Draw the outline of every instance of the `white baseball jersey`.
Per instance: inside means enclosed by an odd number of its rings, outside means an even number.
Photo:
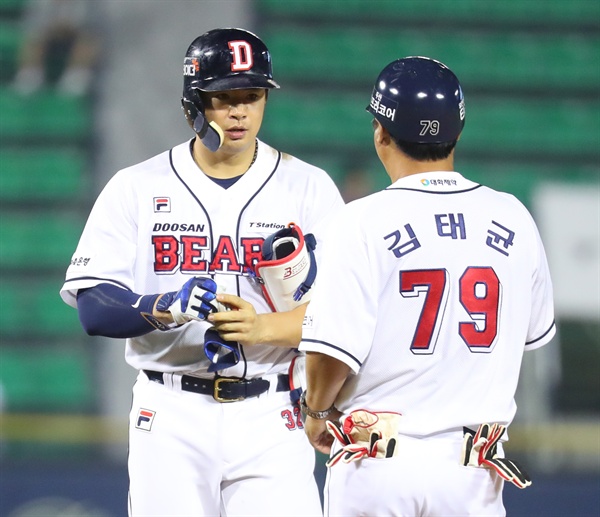
[[[192,276],[212,276],[222,291],[240,296],[254,305],[257,312],[271,312],[260,288],[249,273],[249,268],[260,256],[261,244],[268,235],[294,221],[306,233],[313,233],[319,242],[322,224],[343,202],[338,190],[331,178],[322,170],[291,156],[282,153],[259,141],[256,162],[232,187],[224,189],[201,172],[191,156],[191,142],[187,142],[137,165],[119,171],[108,183],[96,201],[71,262],[61,294],[65,302],[75,307],[77,290],[106,282],[123,287],[140,294],[149,294],[176,291]],[[140,337],[128,339],[126,345],[126,360],[133,368],[214,377],[206,372],[209,364],[202,346],[205,331],[210,327],[209,323],[193,321],[179,328],[165,332],[155,331]],[[234,367],[220,371],[220,375],[253,377],[286,371],[294,351],[290,349],[259,345],[245,348],[242,360]]]
[[[385,190],[348,204],[334,220],[322,254],[319,279],[305,318],[301,350],[322,352],[343,361],[353,369],[335,404],[344,412],[362,408],[372,410],[401,412],[401,434],[417,437],[456,430],[486,422],[511,423],[516,410],[514,399],[524,349],[534,349],[547,343],[555,333],[551,282],[544,250],[535,223],[526,209],[514,196],[473,183],[456,172],[432,172],[403,177]]]

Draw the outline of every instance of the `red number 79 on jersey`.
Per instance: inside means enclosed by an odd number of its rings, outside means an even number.
[[[498,316],[501,293],[501,286],[495,271],[490,267],[467,267],[459,281],[459,300],[473,321],[459,323],[459,334],[472,352],[489,352],[497,334]],[[425,300],[423,306],[411,345],[411,351],[416,354],[430,354],[434,351],[448,297],[448,271],[444,269],[400,271],[400,294],[404,297],[417,297],[425,293]]]

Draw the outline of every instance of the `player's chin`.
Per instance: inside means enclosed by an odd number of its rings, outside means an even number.
[[[237,134],[240,132],[234,132],[234,134],[230,136],[229,132],[225,132],[225,139],[222,146],[229,148],[232,152],[241,152],[247,150],[250,146],[254,145],[255,136],[248,131],[244,131],[243,134]]]

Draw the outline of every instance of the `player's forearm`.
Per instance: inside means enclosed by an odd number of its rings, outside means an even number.
[[[137,337],[152,332],[156,328],[150,323],[147,317],[151,314],[156,301],[160,295],[141,295],[116,286],[111,284],[99,284],[91,288],[79,290],[77,298],[79,317],[81,324],[88,335],[117,338]]]
[[[302,305],[290,311],[259,314],[260,325],[263,330],[263,335],[260,343],[265,344],[289,348],[296,348],[299,344],[301,339],[303,318],[306,310],[306,305]]]
[[[344,363],[330,356],[315,352],[307,352],[306,363],[307,388],[306,403],[309,408],[314,411],[322,411],[331,407],[334,403],[350,371],[350,367]]]

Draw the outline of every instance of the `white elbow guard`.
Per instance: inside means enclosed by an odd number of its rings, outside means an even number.
[[[256,274],[261,284],[264,294],[272,309],[279,312],[291,310],[311,299],[309,291],[315,280],[317,267],[313,252],[317,241],[311,233],[304,236],[300,228],[292,222],[287,227],[274,233],[265,240],[262,247],[262,260],[258,262],[255,267]]]

